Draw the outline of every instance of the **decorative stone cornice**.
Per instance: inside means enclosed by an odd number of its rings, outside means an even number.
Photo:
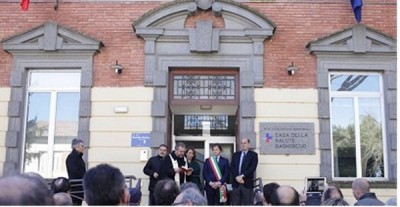
[[[47,22],[37,27],[25,32],[13,36],[5,39],[1,42],[4,50],[11,53],[20,52],[26,52],[33,51],[31,52],[46,51],[46,52],[53,51],[65,51],[94,52],[98,52],[102,46],[102,42],[90,37],[84,35],[78,32],[59,25],[53,22]]]
[[[333,33],[326,36],[313,41],[309,42],[306,47],[310,50],[311,53],[321,53],[328,52],[341,53],[346,52],[359,53],[359,54],[371,52],[388,53],[396,53],[396,40],[384,34],[362,24],[357,23],[351,27]]]

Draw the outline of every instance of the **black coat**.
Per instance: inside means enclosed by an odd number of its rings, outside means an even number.
[[[148,190],[151,191],[153,190],[157,182],[160,178],[160,174],[161,165],[164,159],[164,158],[158,155],[150,158],[146,164],[143,170],[144,174],[150,176],[150,181],[149,185]],[[159,176],[156,180],[153,175],[155,171],[156,172],[159,174]]]
[[[82,158],[83,154],[78,152],[74,149],[73,149],[71,153],[68,156],[66,160],[66,166],[68,174],[69,179],[83,179],[84,176],[86,172],[86,169],[85,164]],[[82,204],[82,200],[84,196],[82,184],[77,186],[76,187],[76,183],[71,183],[71,185],[75,185],[75,186],[71,187],[71,191],[73,203],[75,205],[80,205]],[[78,198],[75,197],[80,197]]]
[[[81,179],[83,178],[85,173],[86,173],[86,169],[85,164],[82,158],[83,154],[78,152],[74,149],[73,149],[71,153],[68,156],[66,160],[66,166],[68,174],[69,179]]]
[[[258,154],[255,152],[248,150],[247,154],[244,157],[242,162],[241,171],[244,176],[244,186],[247,188],[253,188],[254,183],[253,185],[254,176],[258,163]],[[232,158],[231,167],[231,173],[233,177],[232,187],[234,187],[234,188],[239,186],[239,184],[236,180],[235,177],[239,175],[239,167],[240,159],[242,151],[237,151],[239,152],[235,152]]]
[[[184,159],[185,158],[178,158],[175,154],[175,150],[168,155],[166,157],[162,163],[160,171],[160,180],[166,178],[171,178],[173,181],[175,178],[175,172],[173,168],[172,162],[170,156],[171,155],[174,160],[177,160],[178,164],[178,167],[184,166],[186,163]],[[183,171],[180,174],[180,183],[181,185],[184,181],[185,175]]]

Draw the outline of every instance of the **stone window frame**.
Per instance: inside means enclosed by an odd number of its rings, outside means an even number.
[[[8,175],[22,172],[24,143],[24,132],[26,108],[26,95],[28,71],[37,69],[62,70],[66,69],[80,70],[81,74],[79,114],[78,137],[88,144],[90,136],[89,128],[91,109],[91,88],[93,85],[93,57],[95,53],[99,52],[102,46],[102,42],[65,27],[52,22],[47,22],[41,25],[21,34],[15,35],[6,39],[1,42],[4,50],[13,56],[13,62],[11,71],[10,84],[11,91],[10,100],[8,106],[8,126],[5,143],[6,151],[6,156],[3,168],[3,175]],[[87,154],[85,154],[83,159],[87,160]]]
[[[384,108],[386,139],[387,165],[387,181],[397,181],[397,129],[396,125],[397,121],[397,81],[396,77],[397,73],[396,46],[396,40],[384,34],[362,24],[356,24],[351,27],[342,30],[308,43],[307,46],[311,53],[316,54],[317,64],[317,77],[318,103],[318,116],[320,128],[319,137],[319,146],[321,154],[320,175],[326,177],[332,181],[343,181],[347,179],[333,178],[332,163],[331,128],[330,121],[329,74],[331,71],[340,72],[378,72],[382,75],[384,96]]]

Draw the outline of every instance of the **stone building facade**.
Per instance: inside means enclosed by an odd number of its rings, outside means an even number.
[[[36,171],[48,178],[65,175],[64,160],[70,149],[70,141],[74,136],[83,139],[89,147],[85,155],[89,168],[103,162],[118,166],[126,174],[142,178],[146,186],[148,181],[142,170],[148,157],[155,154],[158,146],[165,143],[172,148],[178,140],[196,148],[200,162],[209,156],[211,143],[223,143],[225,156],[229,158],[239,148],[240,138],[250,138],[252,148],[260,154],[257,175],[264,183],[275,181],[281,184],[290,184],[300,191],[304,188],[304,177],[326,177],[328,183],[341,186],[348,201],[352,202],[351,181],[357,177],[368,177],[378,195],[384,199],[396,195],[397,171],[397,97],[396,0],[365,0],[362,9],[362,22],[356,23],[350,2],[341,0],[303,1],[287,0],[265,1],[216,1],[206,0],[188,1],[84,0],[31,0],[29,11],[21,11],[18,0],[9,0],[0,2],[0,135],[0,174],[5,175],[17,172]]]

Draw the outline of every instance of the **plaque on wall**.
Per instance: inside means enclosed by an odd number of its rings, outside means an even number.
[[[260,122],[260,154],[265,155],[285,155],[292,154],[299,155],[304,154],[308,155],[315,154],[314,123],[289,123],[281,122],[277,123],[269,122]]]
[[[131,134],[131,147],[149,147],[150,145],[150,133],[148,132],[135,132]]]

